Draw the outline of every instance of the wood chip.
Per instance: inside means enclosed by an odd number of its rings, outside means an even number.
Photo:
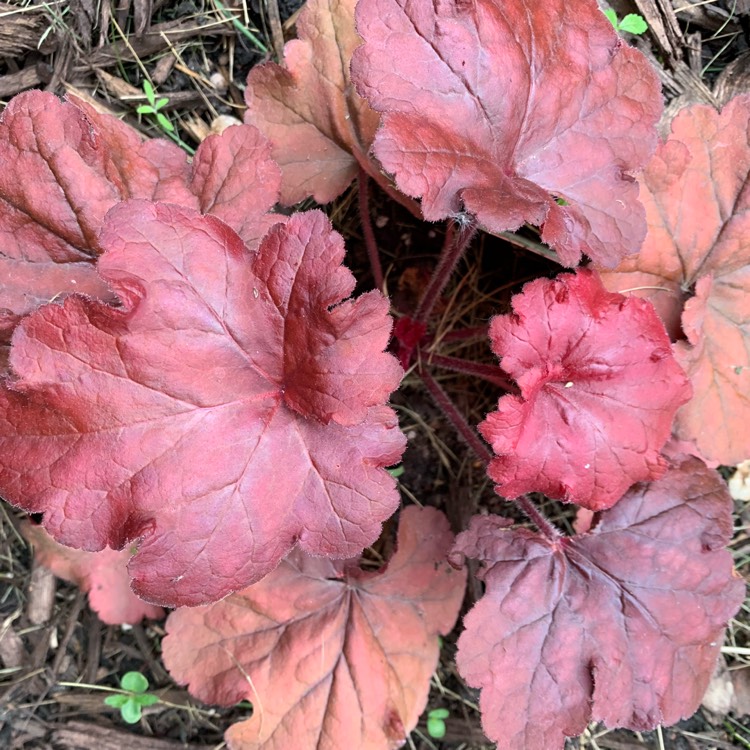
[[[47,569],[40,565],[34,563],[29,586],[26,613],[28,619],[32,625],[40,625],[49,621],[52,616],[56,586],[55,576]]]
[[[205,750],[205,746],[141,736],[134,733],[83,722],[68,722],[65,726],[53,730],[51,736],[51,744],[58,750],[122,750],[126,748],[130,750]]]

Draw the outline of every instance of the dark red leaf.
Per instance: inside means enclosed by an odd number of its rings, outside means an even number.
[[[745,584],[732,569],[732,557],[724,548],[732,533],[731,502],[722,478],[693,457],[672,468],[659,482],[637,485],[611,510],[601,513],[591,533],[552,541],[525,529],[508,529],[503,518],[475,516],[468,530],[457,537],[456,553],[483,561],[486,593],[465,618],[457,659],[458,669],[469,684],[480,689],[484,729],[500,749],[551,750],[563,747],[565,737],[580,734],[591,720],[642,731],[675,722],[697,710],[712,673],[720,647],[725,623],[736,612],[744,597]]]
[[[128,549],[117,551],[107,548],[97,552],[86,552],[61,545],[54,541],[42,527],[26,522],[21,526],[21,532],[33,547],[35,560],[41,565],[49,569],[58,577],[78,585],[83,591],[88,592],[90,606],[104,623],[114,625],[139,623],[143,618],[160,619],[165,615],[162,609],[141,600],[133,594],[130,588],[127,565],[132,552]]]
[[[447,634],[454,625],[463,596],[466,573],[453,570],[444,561],[453,539],[446,518],[436,509],[411,506],[401,512],[397,550],[387,566],[376,572],[361,571],[356,560],[337,562],[312,558],[295,551],[262,581],[209,607],[179,610],[170,615],[163,645],[164,661],[176,681],[188,683],[191,692],[205,702],[231,705],[244,698],[253,702],[253,717],[231,727],[225,735],[230,749],[299,750],[388,750],[402,745],[426,704],[430,680],[439,656],[438,633]]]
[[[530,283],[512,300],[513,314],[493,318],[489,337],[503,369],[518,382],[522,395],[504,395],[479,429],[498,455],[487,469],[500,494],[512,498],[533,490],[598,511],[613,505],[633,482],[660,477],[665,467],[659,452],[668,439],[675,411],[690,397],[690,387],[672,355],[669,339],[650,302],[607,292],[594,272],[584,270],[552,280],[540,279]]]
[[[277,199],[280,175],[269,154],[269,147],[256,130],[248,126],[230,129],[225,134],[207,139],[198,150],[191,168],[183,151],[165,140],[143,141],[136,131],[112,116],[100,114],[82,101],[62,102],[52,94],[35,91],[15,96],[0,118],[0,348],[6,346],[19,319],[38,306],[74,292],[109,301],[114,299],[92,264],[101,251],[98,238],[106,212],[119,201],[129,198],[163,200],[213,213],[231,225],[249,243],[254,245],[270,224],[283,219],[267,215]]]
[[[525,222],[543,226],[542,239],[555,248],[565,265],[576,265],[583,252],[610,268],[627,255],[637,251],[646,233],[642,207],[637,200],[637,186],[628,173],[644,165],[657,143],[655,125],[662,109],[658,78],[642,54],[622,43],[594,0],[463,0],[459,2],[420,0],[360,0],[356,13],[357,27],[365,41],[352,58],[352,78],[361,93],[384,118],[375,140],[374,153],[406,194],[421,198],[424,217],[433,221],[453,216],[464,207],[492,232],[516,229]]]
[[[674,337],[678,339],[680,317],[687,340],[676,343],[676,356],[689,375],[695,395],[677,414],[676,433],[680,438],[695,442],[701,453],[711,460],[733,465],[750,456],[750,400],[750,232],[748,178],[750,174],[750,96],[733,99],[720,114],[712,107],[697,105],[682,110],[673,121],[671,136],[659,149],[644,172],[641,182],[641,199],[646,207],[649,232],[640,254],[603,278],[611,289],[630,290],[653,299]],[[696,295],[684,302],[693,290]]]
[[[141,539],[129,566],[136,593],[152,601],[172,605],[206,603],[261,579],[296,543],[312,554],[349,558],[377,538],[382,521],[399,505],[394,481],[382,467],[398,462],[405,443],[393,411],[382,404],[398,384],[402,371],[393,357],[384,353],[391,327],[387,301],[378,291],[341,302],[354,288],[354,277],[342,266],[343,242],[320,212],[299,214],[271,231],[253,254],[223,222],[177,206],[131,201],[111,209],[100,242],[107,250],[98,263],[100,273],[122,300],[122,310],[75,296],[26,317],[15,333],[10,363],[18,378],[0,397],[0,487],[5,498],[32,511],[45,511],[44,526],[62,543],[92,551]]]

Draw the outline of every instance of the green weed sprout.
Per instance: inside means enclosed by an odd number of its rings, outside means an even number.
[[[446,727],[445,720],[449,717],[450,713],[448,709],[444,708],[437,708],[429,711],[427,717],[427,731],[431,738],[436,739],[442,739],[446,733]]]
[[[147,678],[140,673],[131,671],[124,674],[120,681],[121,692],[106,697],[103,703],[119,709],[123,720],[131,725],[137,723],[141,718],[143,707],[154,705],[160,701],[159,697],[147,692],[149,685]]]
[[[143,90],[149,103],[137,107],[137,113],[143,115],[150,115],[154,117],[162,129],[171,134],[174,130],[174,126],[166,116],[160,111],[169,101],[167,97],[161,97],[157,101],[155,91],[149,80],[145,79],[143,82]]]
[[[603,11],[607,18],[609,19],[616,31],[630,33],[636,35],[641,35],[648,29],[648,25],[644,18],[638,14],[628,14],[619,21],[615,10],[609,8]]]

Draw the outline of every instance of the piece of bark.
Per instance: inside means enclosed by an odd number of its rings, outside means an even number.
[[[14,58],[19,57],[29,51],[37,50],[43,35],[50,25],[50,21],[41,7],[33,8],[24,8],[18,4],[0,2],[0,57]],[[57,41],[53,32],[45,36],[42,52],[47,53],[53,51]]]
[[[29,622],[33,625],[40,625],[49,621],[52,616],[56,586],[56,580],[53,573],[39,564],[34,563],[28,590],[26,613]]]
[[[723,107],[734,96],[750,92],[750,49],[741,53],[724,68],[715,82],[713,91],[719,106]]]
[[[635,4],[641,14],[649,25],[649,29],[664,53],[674,62],[681,59],[681,52],[684,42],[679,24],[675,13],[669,0],[635,0]]]
[[[28,66],[16,72],[10,73],[0,76],[0,98],[9,98],[22,91],[45,84],[51,79],[52,71],[50,67],[43,63]]]
[[[0,630],[0,664],[7,669],[14,669],[19,668],[27,662],[28,656],[22,640],[10,623],[4,629]]]
[[[51,745],[58,750],[122,750],[126,748],[130,750],[208,750],[208,745],[185,744],[180,742],[141,736],[134,733],[83,722],[70,722],[63,727],[54,729],[51,734]]]
[[[198,24],[198,19],[191,20],[178,20],[153,25],[140,37],[130,39],[128,44],[121,40],[104,46],[94,52],[87,58],[85,66],[79,65],[74,71],[78,73],[96,68],[113,66],[122,61],[133,62],[135,56],[142,59],[156,54],[179,42],[206,36],[233,36],[236,32],[232,26],[220,27],[213,25],[203,27]]]

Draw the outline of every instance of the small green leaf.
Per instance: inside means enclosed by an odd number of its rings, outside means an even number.
[[[605,15],[610,21],[613,27],[617,30],[618,28],[618,23],[617,18],[616,11],[610,8],[603,10]]]
[[[567,201],[563,198],[559,197],[555,199],[556,203],[561,206],[565,206],[569,205]]]
[[[105,704],[115,708],[120,708],[131,699],[130,696],[125,695],[121,694],[114,694],[106,697],[104,700]]]
[[[637,35],[643,34],[648,29],[648,25],[642,16],[635,14],[627,14],[621,21],[618,28],[622,31]]]
[[[158,110],[165,106],[169,101],[170,100],[166,97],[162,97],[155,102],[154,107]]]
[[[140,719],[142,714],[141,709],[141,705],[136,701],[131,698],[129,698],[127,702],[120,708],[121,715],[124,721],[131,724],[137,723]]]
[[[388,473],[395,478],[399,477],[404,474],[405,469],[403,465],[398,466],[393,468],[387,468]]]
[[[146,96],[151,105],[154,105],[155,101],[155,94],[154,89],[152,85],[148,79],[144,79],[143,84],[143,89]]]
[[[135,699],[143,707],[154,705],[160,701],[160,699],[157,695],[149,693],[135,695]]]
[[[428,718],[439,719],[445,719],[449,717],[450,713],[448,709],[442,707],[440,708],[432,709],[428,714]]]
[[[156,114],[156,110],[152,106],[148,105],[139,105],[135,111],[139,114]]]
[[[147,678],[139,672],[131,671],[123,675],[120,682],[121,688],[130,692],[137,693],[143,693],[148,689],[149,685]]]
[[[158,122],[165,131],[172,132],[174,131],[174,127],[167,117],[166,117],[160,112],[156,112],[156,117]]]
[[[445,723],[442,719],[428,718],[427,723],[427,730],[429,735],[434,739],[442,739],[446,733],[446,727]]]

